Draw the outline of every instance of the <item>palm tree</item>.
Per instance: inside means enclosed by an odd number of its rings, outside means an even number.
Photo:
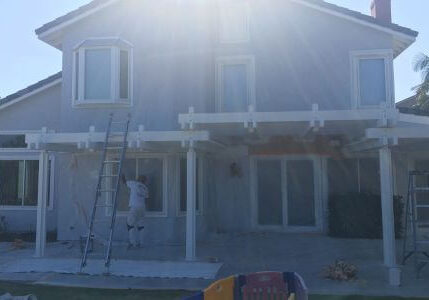
[[[424,110],[429,111],[429,55],[421,54],[416,57],[414,64],[414,71],[421,73],[422,79],[422,83],[413,88],[416,93],[416,103],[415,107]]]

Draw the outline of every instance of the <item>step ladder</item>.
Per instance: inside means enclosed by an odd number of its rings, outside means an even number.
[[[99,173],[95,194],[95,198],[92,209],[88,231],[85,237],[86,241],[83,250],[80,267],[80,273],[87,266],[88,253],[92,250],[93,240],[101,241],[104,245],[104,262],[107,274],[110,266],[112,247],[112,241],[116,218],[117,202],[120,186],[120,177],[123,162],[127,148],[127,141],[130,119],[130,114],[125,121],[113,121],[113,114],[110,114],[109,120],[107,126],[101,159],[101,163]],[[98,209],[111,209],[111,215],[103,218],[97,219],[97,215]],[[105,230],[108,228],[107,237],[97,233],[95,231],[98,226]],[[107,203],[106,199],[111,199],[110,203]],[[110,185],[110,188],[105,187]]]
[[[411,171],[409,174],[407,199],[405,217],[405,225],[403,245],[403,258],[402,263],[405,264],[408,258],[413,257],[414,259],[415,270],[417,278],[419,277],[421,271],[429,262],[429,171]]]

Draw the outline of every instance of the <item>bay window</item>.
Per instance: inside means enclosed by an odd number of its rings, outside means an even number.
[[[75,48],[73,55],[73,102],[75,106],[81,106],[99,104],[106,105],[123,105],[127,106],[131,105],[132,99],[132,75],[131,71],[132,49],[130,44],[120,39],[93,39],[85,41]]]

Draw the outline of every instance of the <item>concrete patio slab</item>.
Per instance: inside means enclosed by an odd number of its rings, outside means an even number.
[[[407,266],[402,266],[402,286],[394,288],[387,284],[386,269],[383,265],[381,240],[337,239],[315,234],[253,233],[243,234],[213,235],[198,243],[197,256],[201,262],[215,261],[216,259],[223,264],[215,278],[220,278],[233,274],[242,274],[266,270],[281,271],[295,271],[303,277],[311,294],[390,296],[417,297],[429,297],[429,267],[422,272],[420,278],[416,279],[411,259]],[[191,279],[142,278],[117,276],[97,276],[65,274],[51,273],[0,273],[0,280],[18,280],[40,284],[105,288],[160,289],[174,289],[197,290],[205,287],[213,281],[205,279]],[[151,260],[184,262],[184,245],[171,244],[169,245],[155,245],[129,251],[122,245],[116,245],[113,250],[113,259],[140,261]],[[338,259],[344,260],[356,265],[358,269],[358,279],[350,282],[338,282],[324,279],[322,274],[325,267]],[[48,243],[47,257],[51,259],[56,258],[79,259],[80,250],[77,242],[59,243]],[[33,245],[29,244],[27,249],[11,251],[1,251],[9,246],[4,243],[0,243],[0,271],[4,264],[13,260],[28,259],[33,255]],[[96,248],[88,262],[102,258]],[[398,241],[397,250],[402,242]]]
[[[124,260],[112,260],[109,270],[110,275],[115,276],[143,277],[158,278],[191,278],[214,279],[222,264],[218,263],[192,262],[168,261],[146,261]],[[0,273],[30,273],[34,272],[41,273],[45,273],[49,272],[67,274],[79,274],[80,260],[72,258],[24,258],[10,261],[1,265]],[[104,265],[104,260],[98,259],[90,261],[82,272],[89,275],[103,275],[107,271]]]

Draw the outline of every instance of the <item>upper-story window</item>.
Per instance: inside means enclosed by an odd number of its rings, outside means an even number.
[[[99,104],[106,105],[122,105],[129,106],[132,102],[132,62],[132,48],[129,43],[117,38],[101,38],[99,39],[89,39],[79,44],[75,49],[73,55],[73,102],[75,106],[95,105]]]
[[[248,42],[250,38],[249,21],[249,7],[247,3],[243,2],[236,3],[221,3],[219,9],[219,39],[220,43],[237,43]]]
[[[218,112],[241,112],[248,111],[248,107],[255,104],[255,96],[254,91],[255,87],[254,70],[254,60],[253,56],[231,56],[227,57],[220,57],[217,59],[216,72],[216,104]]]
[[[386,106],[387,107],[392,107],[394,102],[393,97],[393,53],[389,50],[372,50],[370,51],[357,51],[352,53],[352,65],[353,97],[353,106],[356,108],[366,108]]]

